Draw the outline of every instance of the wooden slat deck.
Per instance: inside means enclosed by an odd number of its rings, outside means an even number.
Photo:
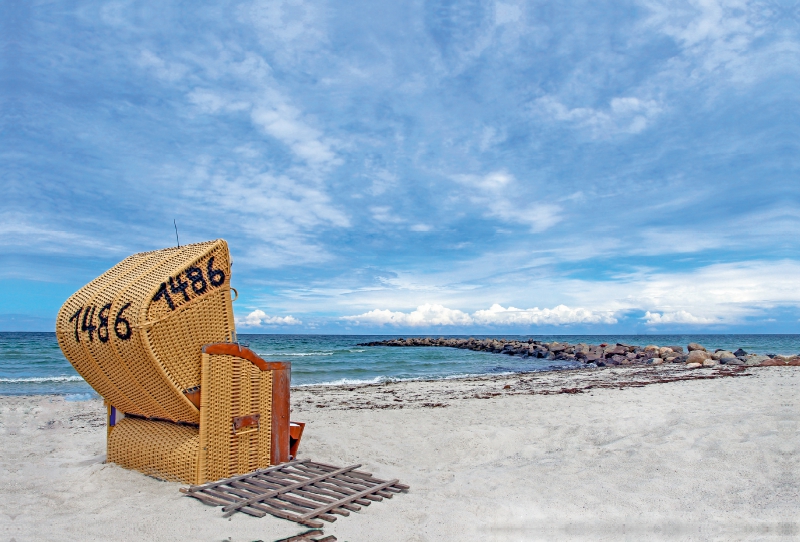
[[[318,520],[335,521],[337,515],[348,516],[351,511],[359,511],[362,507],[408,490],[408,486],[396,480],[381,480],[366,472],[358,470],[361,465],[353,465],[342,468],[309,460],[297,460],[226,479],[181,489],[183,493],[210,505],[223,507],[224,518],[239,511],[259,518],[268,514],[319,529],[325,524]]]

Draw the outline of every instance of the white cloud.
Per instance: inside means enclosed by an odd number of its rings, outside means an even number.
[[[182,78],[188,71],[188,67],[179,62],[173,61],[170,62],[166,61],[151,51],[147,50],[142,50],[139,56],[138,63],[141,67],[152,70],[157,77],[168,81],[176,81]]]
[[[374,220],[385,223],[396,224],[405,222],[405,220],[393,213],[391,207],[387,206],[373,206],[369,208]]]
[[[236,325],[242,327],[259,327],[269,325],[302,325],[302,321],[290,315],[284,317],[272,316],[267,315],[264,311],[258,309],[253,311],[243,318],[235,318]]]
[[[547,96],[537,100],[534,107],[534,111],[542,115],[557,120],[571,123],[580,128],[588,130],[593,137],[600,138],[619,133],[627,133],[634,134],[639,133],[646,129],[661,111],[662,107],[654,100],[645,100],[634,97],[619,97],[611,99],[606,109],[599,109],[588,107],[578,107],[570,109],[552,96]]]
[[[558,325],[569,324],[613,324],[618,322],[611,312],[595,312],[582,308],[571,308],[561,304],[551,309],[541,309],[537,308],[529,309],[519,309],[511,306],[505,308],[498,304],[493,304],[490,309],[476,311],[473,315],[475,323],[480,324]]]
[[[251,114],[252,121],[270,135],[281,141],[292,149],[295,155],[313,165],[337,165],[342,163],[333,150],[331,142],[324,138],[319,130],[311,127],[302,119],[299,110],[286,104],[278,103],[279,104],[259,105],[254,108]]]
[[[187,97],[190,102],[196,107],[199,112],[207,114],[216,114],[220,112],[235,112],[248,110],[252,107],[249,102],[242,100],[232,100],[220,94],[210,90],[198,88],[188,93]]]
[[[716,320],[709,318],[695,316],[684,310],[667,313],[652,313],[649,311],[646,312],[644,319],[648,325],[671,324],[710,324],[717,323]]]
[[[369,176],[372,182],[371,186],[367,190],[368,193],[373,196],[379,196],[391,189],[397,184],[397,176],[383,169],[378,168],[374,168],[369,160],[366,160],[366,166],[371,169]]]
[[[471,315],[456,309],[450,309],[438,304],[426,304],[418,307],[415,311],[408,313],[376,309],[360,315],[343,317],[342,319],[362,324],[406,326],[411,327],[461,325],[459,326],[478,325],[547,325],[616,323],[618,321],[609,313],[599,313],[580,308],[573,309],[563,305],[548,309],[518,309],[511,306],[505,308],[498,304],[494,304],[487,310],[479,310]]]
[[[517,181],[513,175],[504,170],[498,170],[482,176],[478,175],[456,175],[452,178],[459,183],[470,187],[468,199],[474,204],[483,208],[485,216],[496,218],[506,222],[529,225],[532,232],[541,232],[561,221],[561,207],[555,204],[547,203],[530,203],[521,198],[508,196],[515,191],[511,188],[517,185]]]
[[[397,326],[407,326],[411,327],[453,325],[470,325],[473,321],[469,315],[459,310],[450,309],[438,304],[426,304],[418,307],[415,311],[408,313],[376,309],[360,315],[341,317],[342,320],[358,323],[382,325],[389,324]]]
[[[384,270],[385,280],[371,281],[368,288],[350,275],[326,279],[325,283],[284,292],[282,296],[263,300],[288,312],[326,312],[347,315],[345,321],[379,325],[407,325],[433,319],[434,309],[398,310],[394,307],[432,307],[432,298],[441,308],[460,308],[459,325],[488,325],[492,322],[508,325],[557,325],[561,323],[606,324],[615,319],[624,324],[628,315],[651,313],[638,322],[652,326],[684,325],[691,326],[744,325],[751,319],[771,316],[775,308],[800,309],[800,262],[790,260],[742,262],[712,265],[680,272],[660,271],[644,268],[632,268],[624,274],[581,279],[565,277],[563,271],[552,268],[552,263],[580,259],[578,255],[557,252],[536,254],[531,249],[489,253],[463,261],[454,261],[446,268],[417,271]],[[513,299],[513,305],[495,305],[497,299]],[[588,259],[596,256],[587,248]],[[484,310],[462,309],[475,306]]]
[[[673,39],[681,52],[660,75],[661,80],[673,85],[702,83],[712,89],[712,94],[719,91],[725,83],[732,83],[740,93],[742,84],[754,84],[773,74],[785,77],[790,73],[797,73],[799,51],[793,33],[777,31],[789,12],[778,3],[759,0],[690,0],[676,5],[673,1],[655,0],[642,0],[642,4],[649,10],[649,15],[643,24],[643,32],[650,34],[659,33]]]
[[[255,27],[259,39],[263,45],[274,50],[276,56],[284,63],[296,62],[302,55],[313,54],[321,49],[327,40],[324,3],[300,0],[257,0],[243,5],[238,10],[239,21]]]

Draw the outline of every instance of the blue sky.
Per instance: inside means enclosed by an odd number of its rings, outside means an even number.
[[[0,205],[0,330],[51,330],[58,306],[75,290],[131,253],[174,245],[173,218],[185,243],[224,237],[235,259],[233,283],[241,295],[234,305],[240,332],[297,333],[523,333],[800,332],[800,270],[798,190],[798,89],[800,85],[800,9],[791,1],[412,2],[304,1],[185,3],[161,7],[152,2],[2,2],[0,153],[3,195]]]

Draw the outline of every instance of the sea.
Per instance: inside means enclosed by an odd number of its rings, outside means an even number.
[[[359,343],[420,335],[325,335],[239,334],[240,343],[248,346],[267,361],[292,361],[292,386],[376,383],[390,381],[454,378],[465,376],[569,369],[579,365],[574,362],[551,361],[442,347],[363,347]],[[62,354],[54,333],[0,332],[0,395],[62,395],[68,400],[85,400],[97,397],[96,393],[80,376]],[[552,341],[595,344],[616,342],[633,345],[686,345],[691,342],[698,342],[710,350],[721,348],[732,351],[741,348],[750,353],[787,355],[800,353],[800,335],[761,334],[757,335],[649,335],[490,335],[496,339]],[[464,338],[468,336],[443,335],[448,338]],[[479,340],[488,336],[475,335]],[[428,335],[433,338],[441,335]]]

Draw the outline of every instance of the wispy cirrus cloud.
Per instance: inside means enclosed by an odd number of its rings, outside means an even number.
[[[513,175],[505,170],[498,170],[485,175],[476,175],[462,174],[452,176],[455,181],[467,187],[467,197],[474,205],[484,208],[483,215],[506,222],[529,226],[532,232],[541,232],[551,227],[563,219],[560,213],[561,207],[553,203],[520,200],[515,194],[519,189],[520,184]]]

